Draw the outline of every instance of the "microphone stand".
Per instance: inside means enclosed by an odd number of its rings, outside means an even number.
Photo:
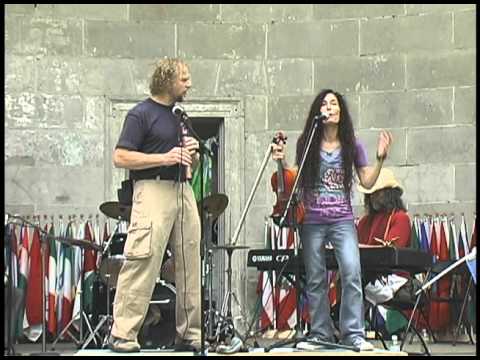
[[[296,213],[298,202],[298,186],[310,147],[318,127],[318,123],[323,118],[317,114],[314,118],[311,126],[309,130],[309,134],[308,139],[304,147],[298,172],[287,204],[279,222],[279,227],[288,226],[286,222],[289,211],[292,218],[292,225],[296,232],[298,225],[296,218]],[[300,262],[298,258],[298,249],[299,245],[296,240],[294,243],[294,260],[296,292],[296,302],[297,306],[296,313],[296,317],[295,336],[291,339],[280,341],[265,348],[265,352],[269,352],[273,348],[280,347],[289,344],[294,343],[295,347],[300,342],[307,340],[302,331],[300,321],[301,317],[300,312]],[[341,348],[358,352],[361,350],[351,346],[337,344],[321,341],[314,341],[314,345],[322,345],[333,348]]]
[[[206,269],[207,263],[205,260],[205,256],[208,252],[207,243],[203,235],[204,225],[204,193],[203,189],[204,183],[204,162],[203,155],[206,154],[212,158],[213,156],[211,151],[205,144],[205,143],[195,131],[190,122],[188,115],[184,111],[180,114],[176,114],[174,111],[174,115],[180,118],[181,126],[185,127],[198,142],[199,146],[200,161],[199,165],[200,177],[200,211],[201,237],[200,244],[201,274],[201,289],[200,293],[201,315],[200,323],[201,327],[201,337],[200,356],[206,356],[205,341],[205,316],[204,312],[205,294],[205,278],[207,270]],[[212,299],[210,297],[209,302],[211,303]]]

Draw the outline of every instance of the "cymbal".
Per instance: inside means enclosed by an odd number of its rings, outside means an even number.
[[[94,242],[84,239],[77,239],[58,236],[47,235],[47,239],[52,239],[71,246],[78,246],[99,251],[103,248],[99,245],[94,243]]]
[[[221,249],[228,250],[243,249],[247,249],[251,248],[249,246],[239,245],[225,244],[227,245],[221,245],[213,247],[213,250]]]
[[[224,194],[219,193],[210,195],[203,200],[203,209],[212,215],[213,219],[216,219],[226,208],[228,204],[228,197]],[[200,206],[200,201],[198,205]]]
[[[130,220],[131,209],[131,205],[125,205],[118,202],[112,201],[108,202],[105,202],[100,205],[100,210],[107,216],[111,218],[123,220],[128,221]]]

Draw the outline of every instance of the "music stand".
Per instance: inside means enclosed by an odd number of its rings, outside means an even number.
[[[322,115],[316,115],[313,119],[309,132],[308,139],[303,150],[300,164],[294,184],[288,201],[279,223],[280,228],[288,224],[286,223],[289,212],[292,218],[292,224],[296,231],[298,227],[296,219],[298,200],[298,184],[301,177],[305,162],[318,126],[318,122],[322,120]],[[296,310],[296,315],[297,319],[295,329],[295,335],[293,338],[280,341],[265,348],[265,352],[269,352],[273,348],[279,347],[293,343],[295,346],[300,342],[308,340],[303,334],[301,327],[300,320],[300,262],[298,258],[298,244],[295,240],[294,247],[294,258],[296,294],[296,299],[297,303]],[[317,341],[308,341],[316,345],[323,345],[327,347],[347,349],[358,352],[361,350],[356,347],[316,340]]]
[[[474,247],[471,252],[467,254],[450,265],[435,276],[431,279],[423,284],[421,288],[414,293],[417,297],[415,304],[409,319],[407,327],[405,330],[405,334],[408,334],[412,321],[421,298],[424,293],[426,296],[426,292],[430,286],[436,282],[441,278],[458,266],[467,261],[471,260],[476,259],[476,247]],[[406,335],[402,341],[400,345],[400,351],[402,350],[406,339]]]

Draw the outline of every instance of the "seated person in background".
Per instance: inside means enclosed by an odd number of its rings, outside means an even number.
[[[382,168],[376,182],[372,188],[367,189],[360,185],[356,187],[361,193],[365,194],[364,199],[364,205],[367,213],[359,220],[358,227],[359,244],[376,245],[383,245],[386,243],[396,247],[410,247],[410,234],[411,230],[410,219],[401,197],[403,190],[401,186],[394,176],[393,172],[387,168]]]
[[[369,245],[384,245],[398,247],[409,247],[411,231],[410,219],[402,199],[403,189],[390,169],[383,167],[375,184],[370,190],[358,185],[357,189],[364,194],[364,203],[366,214],[360,220],[357,227],[360,247],[362,244]],[[383,337],[387,338],[389,334],[393,334],[406,325],[405,319],[396,310],[383,308],[380,304],[385,303],[392,299],[400,288],[406,284],[409,274],[402,272],[395,272],[395,274],[386,275],[372,279],[365,279],[368,283],[365,287],[365,297],[370,303],[378,305],[378,312],[383,319],[384,325],[376,328],[383,333]]]

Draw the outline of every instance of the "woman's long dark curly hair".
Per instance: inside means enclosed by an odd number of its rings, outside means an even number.
[[[331,93],[335,95],[338,100],[340,111],[340,119],[338,127],[338,135],[341,146],[341,154],[343,162],[343,168],[344,176],[343,183],[345,194],[349,199],[353,181],[353,162],[355,154],[355,139],[353,125],[347,105],[342,95],[330,89],[323,89],[316,97],[311,106],[309,114],[302,133],[297,141],[296,154],[296,162],[299,166],[301,162],[301,157],[304,151],[309,131],[312,126],[315,116],[320,114],[320,109],[327,94]],[[313,186],[316,182],[321,160],[320,155],[320,146],[324,131],[324,124],[320,122],[312,142],[299,183],[300,190]]]

